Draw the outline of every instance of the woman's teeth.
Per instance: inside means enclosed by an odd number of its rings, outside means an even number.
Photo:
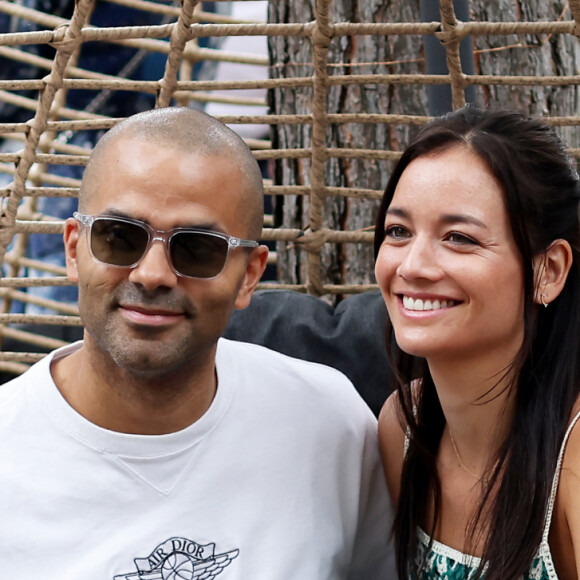
[[[454,301],[450,300],[445,300],[441,301],[437,299],[433,300],[429,300],[415,299],[407,296],[403,296],[403,304],[406,310],[419,311],[436,310],[453,306]]]

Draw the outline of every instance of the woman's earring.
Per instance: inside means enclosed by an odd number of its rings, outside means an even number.
[[[541,303],[546,309],[548,306],[548,305],[545,301],[545,294],[541,293],[543,294],[540,295]]]

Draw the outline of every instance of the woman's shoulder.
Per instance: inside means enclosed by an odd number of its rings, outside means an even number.
[[[564,441],[561,448],[562,458],[560,478],[561,480],[575,474],[580,486],[580,399],[578,399],[573,409]],[[580,495],[577,500],[580,502]]]
[[[392,500],[396,504],[399,495],[401,474],[405,455],[405,440],[407,436],[407,430],[405,425],[404,418],[398,393],[395,391],[389,397],[384,404],[380,413],[378,422],[379,440],[382,460],[386,478]]]
[[[574,577],[580,567],[580,398],[575,405],[566,435],[562,445],[562,455],[556,480],[557,484],[553,518],[550,534],[550,548],[560,577]]]

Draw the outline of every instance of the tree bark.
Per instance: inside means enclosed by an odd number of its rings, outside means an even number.
[[[416,60],[421,51],[422,39],[418,36],[353,36],[332,39],[329,49],[328,75],[404,73],[423,73],[423,63]],[[373,84],[335,86],[328,88],[327,113],[403,113],[420,115],[427,114],[426,89],[420,85],[398,85]],[[326,133],[326,146],[330,148],[377,149],[400,149],[417,129],[412,126],[352,123],[328,125]],[[325,284],[360,284],[374,281],[372,249],[369,244],[325,244],[321,254]],[[394,1],[374,0],[334,0],[331,5],[330,22],[413,22],[419,19],[419,0]],[[331,159],[325,163],[325,185],[332,187],[351,187],[381,190],[386,184],[390,169],[389,162],[353,159]],[[312,46],[309,39],[280,36],[270,38],[269,44],[273,65],[273,76],[277,78],[302,77],[312,75]],[[359,230],[373,226],[378,201],[351,197],[328,197],[323,203],[325,227],[335,230]],[[274,205],[275,226],[304,229],[309,225],[309,200],[307,196],[278,196]],[[312,114],[312,88],[277,89],[270,92],[271,111],[276,114]],[[306,253],[298,247],[280,243],[278,249],[278,268],[280,281],[290,283],[306,283]],[[315,19],[314,2],[310,0],[281,0],[270,4],[269,21],[274,22],[307,22]],[[275,184],[310,186],[310,159],[290,160],[276,161],[274,173]],[[274,127],[273,142],[276,148],[311,148],[311,125],[281,125]]]
[[[473,38],[475,74],[539,76],[574,75],[580,64],[578,41],[571,34],[516,36],[492,35]],[[404,35],[382,36],[362,35],[332,39],[329,49],[329,74],[425,73],[424,42],[420,35]],[[382,113],[428,115],[427,86],[419,84],[367,84],[329,87],[327,101],[327,113]],[[476,102],[483,107],[513,108],[537,115],[564,116],[576,113],[580,99],[578,86],[523,86],[490,85],[475,87]],[[351,123],[328,125],[326,132],[326,146],[330,148],[346,148],[403,150],[418,128],[401,125]],[[549,21],[573,18],[564,0],[470,0],[471,20],[492,22]],[[368,244],[325,244],[321,253],[325,284],[363,284],[374,281],[372,249]],[[420,0],[332,0],[330,22],[420,22]],[[325,185],[332,187],[354,187],[377,190],[384,188],[392,168],[390,163],[370,160],[332,159],[325,163]],[[305,77],[313,74],[311,41],[306,38],[279,36],[270,38],[269,46],[273,64],[273,76],[277,78]],[[323,204],[325,227],[334,230],[359,230],[373,225],[377,202],[358,198],[328,197]],[[309,220],[309,196],[278,196],[274,204],[275,227],[307,229]],[[312,114],[312,88],[285,88],[270,91],[271,112],[275,114]],[[297,245],[290,246],[280,243],[278,249],[278,271],[281,282],[303,284],[307,282],[306,255]],[[270,4],[269,21],[274,22],[308,22],[315,19],[314,0],[278,0]],[[276,184],[310,186],[310,159],[276,161],[273,178]],[[273,144],[275,148],[307,149],[311,148],[311,125],[276,125],[273,130]],[[573,128],[558,128],[559,134],[570,147],[579,147],[580,133]]]
[[[563,34],[524,35],[511,35],[478,37],[474,39],[475,68],[476,74],[491,75],[555,76],[575,75],[580,65],[580,53],[578,41],[574,36]],[[540,116],[565,116],[577,114],[580,100],[580,89],[578,85],[562,86],[513,86],[492,85],[477,87],[478,102],[485,106],[511,108]],[[567,2],[560,0],[471,0],[471,19],[477,21],[535,22],[544,21],[571,20],[572,16]],[[579,147],[580,134],[575,126],[555,129],[570,147]]]

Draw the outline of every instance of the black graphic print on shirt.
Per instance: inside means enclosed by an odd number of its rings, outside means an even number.
[[[148,557],[134,559],[136,572],[121,573],[115,576],[113,580],[202,580],[213,580],[240,554],[238,549],[215,555],[215,543],[202,545],[183,537],[175,537],[167,540],[157,546]]]

